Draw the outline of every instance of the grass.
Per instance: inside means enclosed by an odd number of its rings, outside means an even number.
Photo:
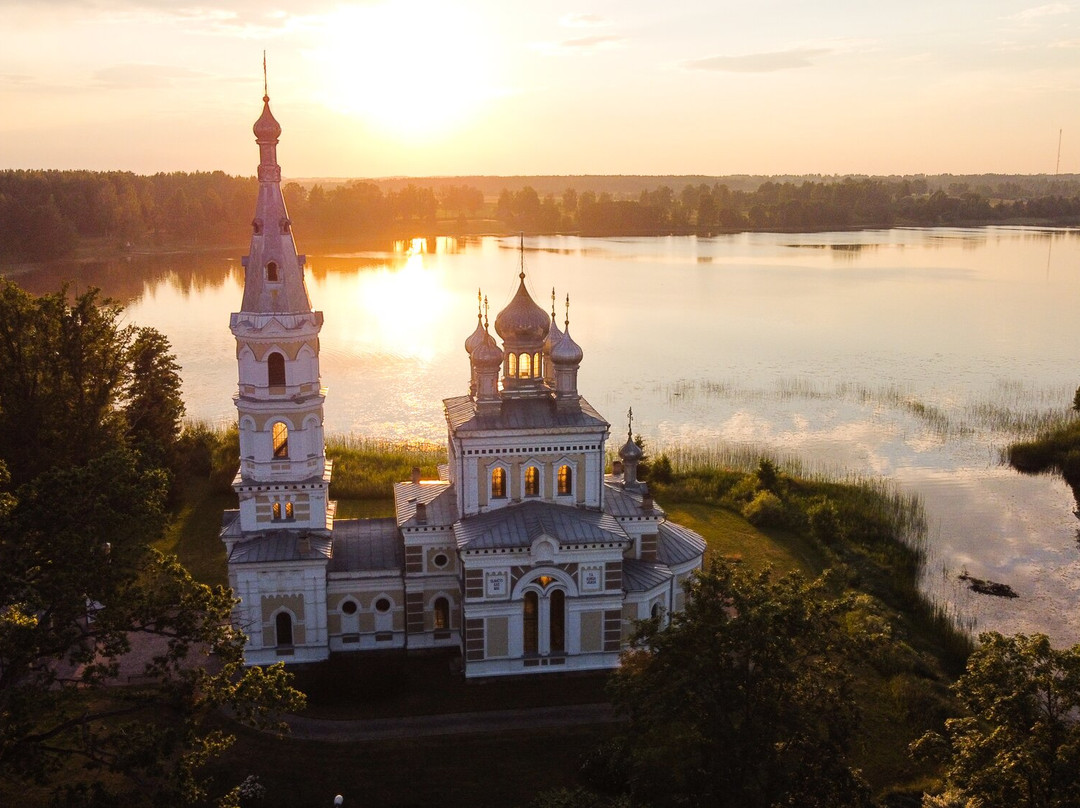
[[[778,573],[785,573],[798,570],[810,575],[816,575],[823,571],[825,563],[823,557],[806,539],[788,531],[771,531],[766,534],[735,513],[715,506],[689,502],[670,504],[663,502],[668,519],[698,532],[707,542],[706,560],[716,555],[739,560],[755,568],[771,565]]]

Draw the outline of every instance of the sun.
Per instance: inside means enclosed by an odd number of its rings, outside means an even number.
[[[465,123],[493,94],[486,81],[490,73],[486,63],[483,26],[454,5],[436,0],[408,0],[339,8],[326,18],[325,35],[315,56],[323,72],[321,100],[333,110],[360,117],[391,135],[420,139],[439,138]]]

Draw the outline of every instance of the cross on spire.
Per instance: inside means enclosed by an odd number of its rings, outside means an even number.
[[[628,419],[628,437],[632,437],[632,426],[633,418],[632,405],[628,411],[627,415]]]

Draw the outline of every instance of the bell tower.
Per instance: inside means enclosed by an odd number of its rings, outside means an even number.
[[[326,458],[323,431],[323,407],[326,394],[320,383],[319,337],[324,315],[312,309],[304,278],[305,256],[298,254],[280,185],[281,171],[275,152],[282,129],[270,111],[268,94],[263,96],[264,108],[253,129],[260,153],[258,172],[259,187],[248,255],[244,257],[244,290],[241,311],[231,315],[230,329],[236,339],[239,382],[234,400],[238,413],[240,468],[233,484],[240,501],[240,530],[245,533],[278,529],[331,530],[334,505],[327,499],[332,467]]]

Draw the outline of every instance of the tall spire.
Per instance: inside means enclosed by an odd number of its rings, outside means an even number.
[[[312,311],[303,276],[304,256],[297,254],[291,227],[280,185],[281,169],[278,163],[276,149],[282,129],[270,110],[265,51],[263,61],[264,83],[263,111],[252,129],[261,154],[258,169],[259,186],[249,255],[244,258],[245,276],[243,311],[259,313],[304,313]]]

